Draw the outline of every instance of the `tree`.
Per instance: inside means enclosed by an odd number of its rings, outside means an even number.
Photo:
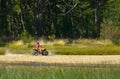
[[[120,10],[119,5],[120,1],[118,0],[0,0],[0,29],[1,35],[5,36],[9,36],[8,35],[14,39],[14,40],[26,30],[27,34],[28,33],[34,37],[40,38],[41,37],[50,38],[48,37],[54,36],[54,38],[68,38],[72,39],[81,38],[99,38],[100,36],[101,28],[101,24],[105,23],[105,21],[109,21],[112,22],[113,26],[119,26],[120,24],[119,22],[120,18]]]

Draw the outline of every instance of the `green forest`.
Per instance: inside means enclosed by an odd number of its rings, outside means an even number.
[[[113,41],[118,42],[120,37],[120,0],[0,0],[0,40],[18,40],[23,38],[26,37],[28,38],[31,37],[35,39],[39,39],[39,38],[43,37],[47,39],[55,39],[62,38],[75,39],[82,38],[101,39],[109,39]]]

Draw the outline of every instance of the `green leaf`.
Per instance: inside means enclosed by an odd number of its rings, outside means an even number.
[[[18,4],[17,4],[13,7],[13,11],[20,13],[21,11],[20,5]]]

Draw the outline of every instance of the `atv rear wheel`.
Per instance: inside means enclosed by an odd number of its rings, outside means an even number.
[[[31,54],[37,56],[39,54],[37,53],[39,52],[35,51]]]

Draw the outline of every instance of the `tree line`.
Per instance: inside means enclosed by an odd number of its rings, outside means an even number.
[[[0,0],[0,36],[3,37],[9,37],[13,39],[15,39],[19,37],[24,31],[33,37],[44,37],[49,39],[50,38],[69,38],[73,39],[80,38],[99,38],[102,36],[107,37],[111,31],[109,33],[108,28],[106,31],[106,27],[111,26],[113,30],[113,28],[120,26],[120,1],[118,0]]]

